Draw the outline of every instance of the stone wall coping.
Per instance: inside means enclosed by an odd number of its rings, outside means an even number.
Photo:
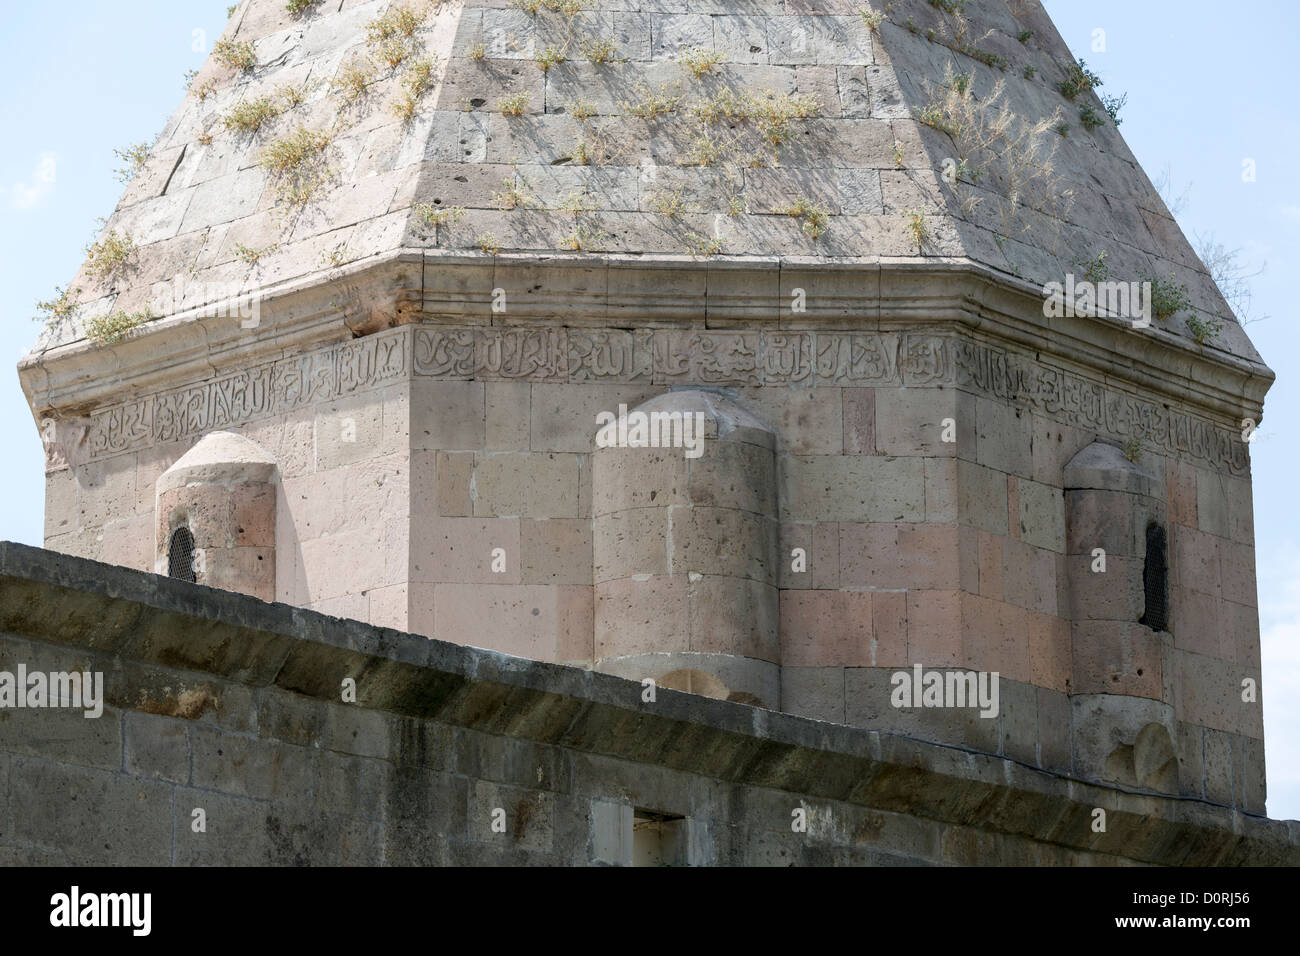
[[[0,628],[9,633],[134,662],[337,702],[343,677],[357,679],[358,706],[405,715],[819,799],[836,800],[1138,861],[1179,865],[1300,864],[1300,822],[1271,820],[1207,802],[1100,786],[1033,769],[1006,758],[659,689],[656,703],[643,703],[640,683],[581,669],[533,661],[418,636],[10,542],[0,542]],[[1107,810],[1107,833],[1092,833],[1092,811],[1098,806]]]

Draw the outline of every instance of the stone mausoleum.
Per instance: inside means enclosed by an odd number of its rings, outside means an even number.
[[[19,373],[47,451],[46,552],[5,546],[4,666],[35,659],[106,672],[108,704],[99,722],[35,712],[0,714],[12,825],[0,847],[12,859],[164,862],[1297,863],[1300,829],[1267,818],[1248,432],[1273,377],[1123,140],[1096,75],[1075,60],[1036,0],[844,0],[315,2],[292,14],[282,0],[245,0],[120,200]],[[937,670],[993,680],[996,710],[897,703],[898,684]],[[95,784],[119,822],[78,821],[88,852],[47,819],[67,789]],[[601,415],[641,413],[664,442],[596,442]],[[189,833],[192,806],[206,807],[209,833]],[[671,429],[701,424],[692,455]]]

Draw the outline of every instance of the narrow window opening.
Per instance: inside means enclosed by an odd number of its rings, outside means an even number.
[[[168,563],[168,576],[193,583],[197,581],[193,561],[194,553],[194,537],[187,527],[178,527],[172,533],[169,544]]]
[[[633,817],[633,866],[649,867],[660,866],[686,866],[686,822],[683,816],[636,808]]]
[[[1153,523],[1148,526],[1146,533],[1146,553],[1143,568],[1143,578],[1145,605],[1141,623],[1155,631],[1166,631],[1168,627],[1167,570],[1166,540],[1165,531],[1160,525]]]

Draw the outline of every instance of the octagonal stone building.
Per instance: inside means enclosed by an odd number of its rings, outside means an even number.
[[[19,375],[47,449],[46,547],[60,552],[174,576],[399,630],[1008,758],[1062,775],[1264,813],[1264,757],[1260,683],[1249,450],[1241,422],[1258,422],[1272,377],[1038,2],[805,2],[801,0],[329,3],[290,15],[281,0],[245,0],[126,192]],[[920,669],[996,672],[998,711],[894,706],[895,675]],[[620,411],[701,416],[701,448],[597,445],[600,415]],[[1145,283],[1147,296],[1082,298],[1084,283]]]

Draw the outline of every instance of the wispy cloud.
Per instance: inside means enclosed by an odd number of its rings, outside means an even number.
[[[6,198],[13,207],[20,209],[32,208],[53,192],[56,183],[57,167],[57,157],[55,153],[47,152],[42,154],[28,181],[15,183],[10,187],[0,186],[0,198]]]

